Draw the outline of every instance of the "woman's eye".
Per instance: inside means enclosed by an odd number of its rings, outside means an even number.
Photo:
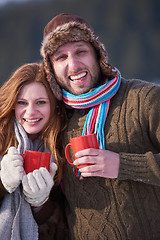
[[[39,101],[36,103],[39,105],[45,104],[47,102],[43,100]]]
[[[18,101],[16,102],[20,105],[25,105],[28,104],[24,101]]]

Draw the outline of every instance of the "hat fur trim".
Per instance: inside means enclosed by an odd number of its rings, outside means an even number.
[[[108,63],[108,55],[103,44],[99,41],[98,37],[95,34],[93,30],[86,25],[86,24],[73,21],[72,21],[59,26],[58,26],[44,38],[40,51],[40,52],[44,59],[45,67],[47,78],[54,93],[56,97],[60,100],[62,99],[62,92],[56,80],[49,60],[49,56],[53,55],[60,46],[69,42],[74,42],[83,41],[91,43],[92,45],[95,49],[99,56],[99,62],[101,70],[104,76],[111,78],[113,78],[116,74],[117,76],[117,70],[109,64]]]

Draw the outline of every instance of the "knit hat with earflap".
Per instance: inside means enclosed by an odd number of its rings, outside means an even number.
[[[90,43],[95,49],[97,53],[102,74],[107,77],[112,79],[114,77],[118,74],[116,69],[109,64],[108,63],[108,55],[103,44],[100,42],[93,29],[85,20],[78,16],[70,14],[59,14],[50,21],[46,26],[44,32],[42,44],[40,52],[44,59],[44,65],[46,73],[47,79],[50,85],[53,92],[58,100],[62,100],[62,91],[55,78],[53,70],[50,61],[50,56],[54,54],[57,49],[64,44],[71,42],[84,41]]]

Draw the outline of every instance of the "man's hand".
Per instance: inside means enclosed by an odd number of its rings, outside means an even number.
[[[79,168],[80,172],[83,177],[91,177],[95,176],[107,178],[118,178],[120,159],[119,154],[106,150],[97,149],[93,149],[89,148],[91,149],[86,149],[78,152],[76,153],[76,157],[79,157],[73,162],[77,167],[77,165],[86,164],[91,164],[91,165],[84,167],[80,168],[80,165]]]

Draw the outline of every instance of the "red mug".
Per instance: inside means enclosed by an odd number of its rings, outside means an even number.
[[[76,159],[78,158],[75,156],[76,152],[77,152],[84,149],[93,148],[98,149],[99,147],[96,134],[94,133],[92,134],[90,134],[77,137],[73,138],[71,138],[71,142],[66,145],[65,150],[65,155],[67,160],[69,164],[73,165],[73,161],[72,163],[69,153],[69,148],[72,147],[75,160]],[[80,164],[82,165],[78,165],[77,168],[81,168],[89,165],[91,164]]]
[[[33,172],[35,169],[39,169],[41,167],[45,167],[49,172],[49,167],[51,154],[50,153],[42,152],[35,151],[25,150],[25,153],[23,154],[21,154],[24,160],[24,169],[27,175],[29,172]]]

